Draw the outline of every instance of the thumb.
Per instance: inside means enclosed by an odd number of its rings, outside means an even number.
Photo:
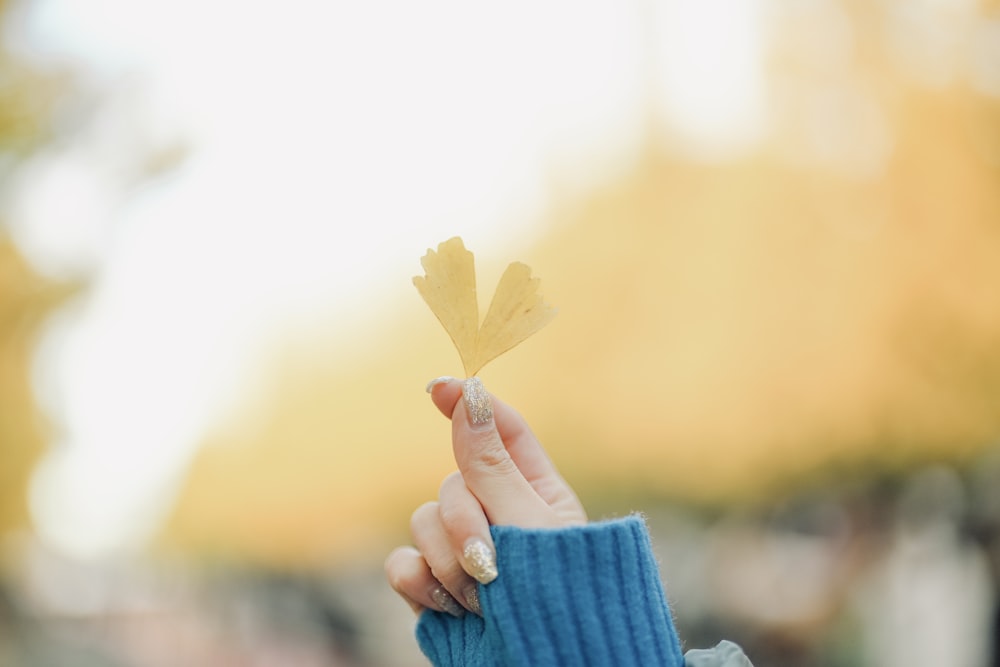
[[[456,381],[441,383],[447,386],[432,387],[432,396],[441,411],[451,415],[453,450],[456,462],[468,488],[479,501],[490,523],[496,525],[516,525],[522,527],[553,527],[559,525],[559,519],[551,506],[536,490],[507,446],[515,446],[521,452],[532,450],[541,453],[541,447],[516,413],[507,409],[494,415],[494,401],[478,377],[472,377],[460,384]],[[504,422],[502,431],[516,435],[518,442],[505,443],[497,424],[498,420]],[[527,467],[531,469],[533,461],[526,460]]]

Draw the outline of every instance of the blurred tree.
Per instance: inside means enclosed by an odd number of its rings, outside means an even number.
[[[41,278],[29,266],[6,233],[6,212],[0,209],[0,463],[0,538],[28,527],[27,490],[33,468],[45,448],[45,429],[35,404],[30,379],[30,369],[33,344],[44,317],[72,292],[72,288]],[[0,1],[0,200],[11,182],[10,176],[25,159],[57,137],[55,120],[58,101],[71,91],[71,78],[67,72],[40,69],[13,54],[3,41],[11,15],[11,4]]]
[[[0,236],[0,461],[0,536],[28,527],[26,502],[29,480],[34,466],[44,450],[46,438],[44,428],[36,407],[30,379],[30,370],[32,350],[37,331],[44,317],[71,292],[69,288],[40,278],[34,274],[9,240]]]
[[[6,182],[5,176],[15,169],[21,160],[56,137],[56,104],[71,90],[72,74],[64,69],[44,68],[30,62],[11,51],[6,42],[12,11],[10,3],[0,0],[0,97],[0,183]]]
[[[697,501],[723,502],[791,492],[820,478],[910,466],[932,458],[962,462],[1000,437],[1000,262],[1000,116],[997,99],[959,71],[929,85],[919,74],[947,31],[958,46],[979,17],[955,17],[941,4],[824,2],[782,4],[772,15],[767,94],[773,129],[756,154],[724,164],[699,164],[651,132],[645,154],[620,180],[556,208],[548,235],[528,261],[542,277],[543,292],[561,311],[554,325],[485,371],[486,385],[523,409],[564,470],[587,493],[612,487]],[[300,350],[274,383],[273,399],[249,421],[212,436],[193,465],[166,529],[166,539],[183,546],[286,562],[312,561],[368,543],[380,520],[404,513],[405,500],[423,500],[448,466],[446,432],[415,389],[434,374],[460,372],[447,339],[411,292],[412,309],[387,310],[384,327],[348,344],[341,337]]]

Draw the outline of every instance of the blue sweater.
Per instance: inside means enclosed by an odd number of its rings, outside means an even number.
[[[470,614],[458,619],[443,613],[425,611],[418,622],[417,635],[421,648],[435,666],[450,665],[472,667],[518,666],[651,665],[681,667],[685,664],[644,522],[637,517],[556,530],[529,530],[503,526],[491,527],[498,560],[499,578],[479,589],[483,618]]]

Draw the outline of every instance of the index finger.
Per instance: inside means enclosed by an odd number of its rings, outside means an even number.
[[[536,483],[546,479],[558,477],[558,472],[542,446],[522,416],[512,407],[490,393],[493,409],[493,417],[497,431],[512,460],[526,480],[537,490]],[[431,381],[427,388],[435,405],[444,416],[451,420],[461,397],[463,381],[450,377],[441,377]]]
[[[452,442],[456,462],[468,488],[480,502],[491,524],[517,525],[523,527],[551,527],[559,525],[559,520],[549,503],[540,495],[521,469],[522,465],[540,481],[551,465],[537,441],[517,414],[511,410],[494,411],[493,400],[477,377],[462,382],[447,379],[430,386],[435,405],[452,419]],[[501,437],[499,425],[503,423],[508,437]]]

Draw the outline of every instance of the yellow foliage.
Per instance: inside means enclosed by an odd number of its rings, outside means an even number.
[[[694,501],[731,502],[805,483],[811,476],[904,466],[930,459],[965,460],[1000,437],[1000,187],[1000,115],[997,102],[963,89],[921,92],[901,84],[884,106],[892,147],[878,173],[858,175],[820,161],[803,165],[780,140],[750,158],[717,166],[684,162],[663,152],[651,135],[644,155],[618,180],[558,207],[529,260],[546,268],[546,292],[560,304],[561,327],[526,344],[506,362],[490,368],[484,384],[523,413],[567,478],[587,496],[611,489],[631,489]],[[438,332],[419,325],[420,312],[389,300],[381,326],[345,342],[343,332],[300,352],[263,413],[210,439],[190,472],[167,530],[166,541],[192,550],[234,552],[257,560],[302,564],[404,539],[408,511],[432,494],[451,467],[448,427],[421,391],[425,382],[448,368],[454,356]],[[509,334],[516,342],[551,316],[526,268],[515,268],[493,325],[490,313],[479,328],[473,257],[456,238],[424,257],[425,278],[414,281],[459,350],[468,375],[505,345],[479,347],[524,306],[544,315]]]
[[[31,474],[45,449],[46,437],[41,419],[36,408],[30,379],[31,357],[36,335],[44,317],[71,292],[69,288],[45,281],[34,274],[9,240],[0,236],[0,462],[0,536],[27,529],[30,525],[27,507],[27,496]]]

